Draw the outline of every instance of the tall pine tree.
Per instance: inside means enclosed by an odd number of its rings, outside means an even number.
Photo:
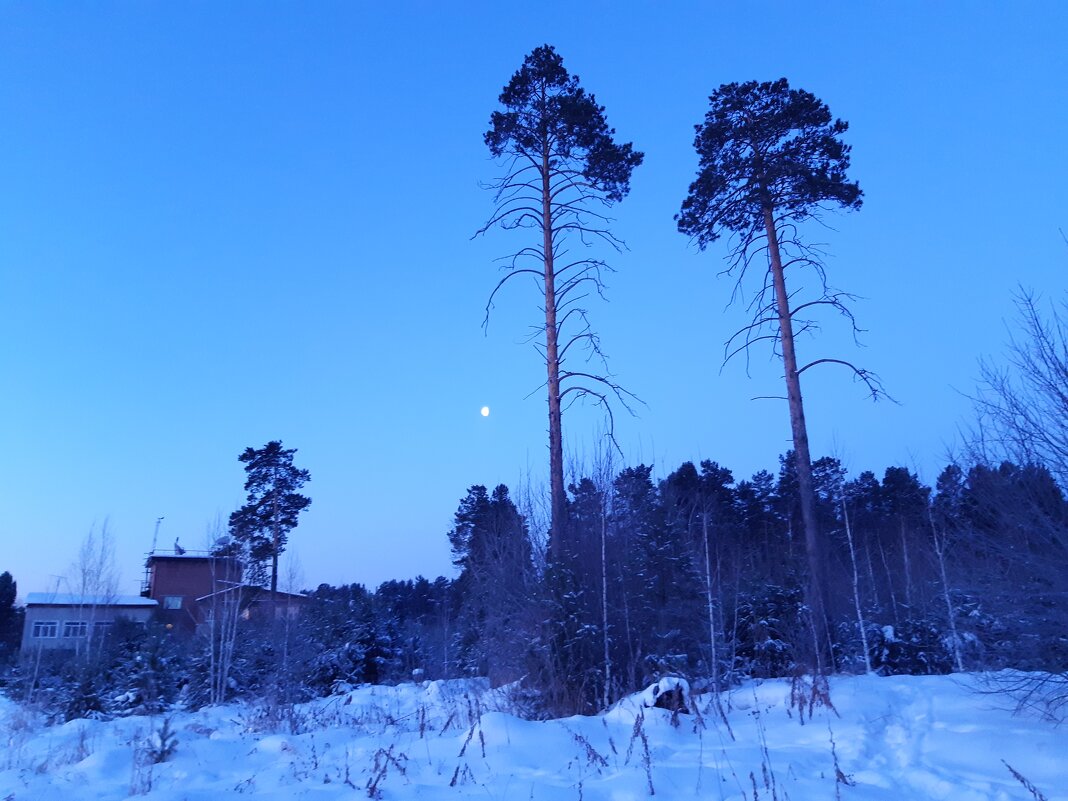
[[[562,408],[574,399],[592,398],[610,413],[609,400],[614,398],[626,404],[625,393],[606,373],[589,368],[589,358],[578,369],[569,369],[564,362],[570,351],[586,350],[588,356],[602,358],[598,338],[579,303],[589,289],[603,290],[602,275],[608,266],[602,259],[568,251],[570,246],[586,245],[596,240],[616,248],[620,243],[610,232],[605,210],[628,195],[631,173],[644,159],[629,143],[617,144],[602,108],[565,68],[561,56],[548,44],[532,50],[498,97],[502,108],[492,113],[484,140],[492,155],[503,162],[505,174],[494,183],[496,209],[478,234],[493,228],[532,230],[529,240],[507,260],[509,270],[490,295],[486,319],[498,289],[517,276],[534,277],[539,287],[539,304],[545,312],[537,345],[545,361],[548,404],[551,509],[549,559],[558,559],[567,513],[563,463]]]
[[[286,547],[289,531],[296,527],[300,513],[311,504],[311,499],[298,492],[310,478],[309,470],[294,467],[293,459],[296,449],[283,449],[281,441],[270,441],[261,449],[247,448],[238,458],[244,464],[247,478],[244,487],[248,494],[246,504],[231,514],[229,521],[230,534],[246,553],[252,578],[262,583],[267,577],[266,563],[270,563],[269,579],[272,602],[277,591],[279,557]]]
[[[861,188],[847,178],[850,148],[840,138],[849,126],[841,120],[833,119],[826,105],[809,92],[790,88],[785,78],[777,81],[722,84],[710,97],[710,108],[703,123],[696,127],[695,148],[699,157],[698,173],[676,218],[680,232],[693,236],[702,249],[726,232],[735,234],[732,269],[740,281],[756,256],[766,252],[767,270],[753,305],[755,319],[727,342],[728,355],[745,350],[757,340],[772,339],[783,361],[808,566],[807,600],[815,630],[817,667],[828,668],[833,663],[826,614],[827,586],[824,563],[824,543],[818,520],[810,451],[801,390],[801,373],[817,364],[832,362],[848,365],[876,393],[878,386],[871,375],[839,359],[819,359],[802,365],[795,349],[795,326],[805,325],[797,313],[826,305],[853,318],[843,302],[847,295],[827,289],[815,299],[799,305],[787,289],[786,269],[814,268],[820,281],[824,275],[817,254],[797,236],[797,226],[829,207],[860,208]]]

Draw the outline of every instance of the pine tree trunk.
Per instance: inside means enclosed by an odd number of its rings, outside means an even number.
[[[278,565],[280,542],[280,525],[278,507],[278,485],[277,470],[274,470],[274,488],[272,492],[272,516],[273,520],[272,531],[272,563],[270,595],[271,603],[271,615],[273,620],[275,615],[278,572]]]
[[[811,469],[811,459],[802,399],[788,294],[786,290],[783,267],[772,208],[764,207],[764,221],[777,308],[791,426],[809,573],[806,600],[810,610],[816,643],[816,669],[822,672],[824,660],[828,668],[832,667],[830,644],[826,615],[824,568],[821,543],[816,516],[814,486]]]
[[[549,429],[551,514],[549,540],[549,564],[559,561],[562,538],[566,521],[566,500],[563,475],[562,430],[560,372],[555,284],[550,171],[550,145],[547,138],[543,141],[541,170],[542,186],[542,218],[543,240],[546,353]]]
[[[607,537],[608,513],[605,507],[606,499],[602,496],[601,535],[601,581],[602,627],[604,668],[605,672],[602,702],[602,708],[607,709],[610,702],[610,696],[612,680],[612,666],[610,648],[607,591]]]

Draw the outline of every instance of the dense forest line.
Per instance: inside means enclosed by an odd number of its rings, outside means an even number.
[[[189,641],[157,627],[120,629],[78,659],[56,654],[25,654],[7,678],[9,693],[34,700],[60,719],[248,697],[287,704],[356,684],[483,675],[496,685],[515,682],[516,698],[534,715],[596,710],[666,674],[687,676],[696,688],[727,687],[746,677],[785,676],[807,671],[812,633],[805,610],[796,476],[788,453],[775,474],[764,470],[743,481],[715,462],[685,463],[660,481],[646,464],[575,480],[569,485],[568,531],[562,561],[552,564],[507,487],[472,486],[461,500],[448,535],[459,574],[456,578],[394,580],[377,587],[319,585],[299,620],[242,625],[233,629],[232,651],[220,685],[219,642],[203,636]],[[835,458],[814,461],[820,524],[825,533],[835,664],[823,670],[921,674],[1009,667],[1057,672],[1068,670],[1063,533],[1068,525],[1068,503],[1046,468],[1009,463],[946,467],[931,488],[902,466],[850,478]]]

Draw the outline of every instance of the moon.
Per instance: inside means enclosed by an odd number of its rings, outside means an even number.
[[[490,413],[490,409],[487,405],[480,408],[480,414],[484,417],[488,417]]]

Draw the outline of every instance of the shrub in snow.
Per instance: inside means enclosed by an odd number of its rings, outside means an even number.
[[[108,715],[148,714],[155,715],[169,709],[178,698],[185,679],[186,666],[181,646],[169,631],[156,625],[144,629],[136,628],[112,639],[103,655],[107,664],[106,685],[110,695],[106,710]]]
[[[171,722],[169,718],[164,718],[159,727],[150,734],[144,745],[147,758],[154,764],[158,764],[168,760],[173,755],[177,748],[178,742],[176,734],[171,727]]]
[[[922,675],[945,674],[952,672],[953,666],[952,656],[938,626],[930,621],[921,620],[906,620],[897,626],[885,625],[869,634],[872,668],[884,675]]]
[[[758,678],[785,676],[790,672],[795,660],[793,643],[799,632],[808,631],[801,619],[802,598],[800,589],[770,585],[757,591],[740,597],[734,632],[736,655],[736,671],[742,675]]]
[[[28,702],[45,716],[48,723],[61,723],[84,717],[103,717],[105,708],[102,693],[106,694],[104,667],[96,659],[75,658],[72,652],[53,651],[23,655],[23,661],[13,683],[13,696]]]
[[[326,646],[317,651],[311,663],[309,672],[305,678],[310,689],[318,695],[334,694],[347,691],[339,688],[351,688],[365,682],[367,649],[358,642],[345,642],[335,646]]]
[[[861,635],[861,628],[856,620],[838,623],[835,632],[835,641],[832,646],[837,669],[842,672],[847,673],[857,674],[866,672],[867,668],[864,652],[864,644],[865,640]],[[880,627],[876,624],[869,621],[864,621],[864,632],[869,648],[869,659],[872,653],[872,644],[880,639]],[[875,669],[874,662],[871,668]]]
[[[171,707],[178,699],[187,680],[186,666],[179,646],[165,629],[154,627],[142,628],[119,621],[109,635],[92,641],[79,653],[63,650],[38,653],[32,650],[23,654],[12,686],[13,696],[32,703],[54,722],[64,722],[80,718],[106,718],[131,714],[155,714]]]

